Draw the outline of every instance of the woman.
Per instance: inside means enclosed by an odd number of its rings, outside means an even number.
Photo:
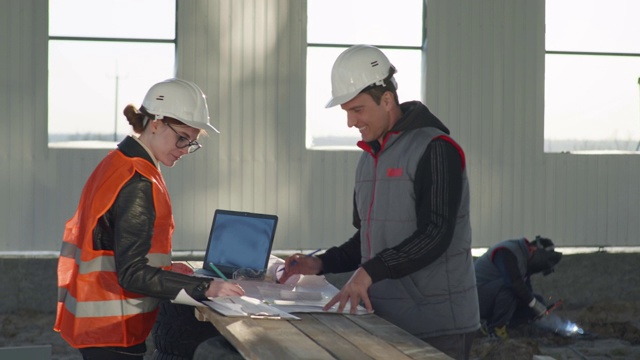
[[[184,265],[171,263],[171,240],[174,224],[170,200],[158,163],[171,167],[183,156],[199,149],[198,137],[208,130],[218,131],[209,124],[209,115],[205,96],[197,85],[181,79],[170,79],[151,86],[139,110],[130,104],[123,110],[136,135],[128,136],[101,161],[85,184],[76,213],[66,224],[58,267],[58,293],[57,316],[54,328],[72,346],[79,349],[84,359],[142,359],[146,349],[145,341],[154,323],[158,304],[163,299],[175,299],[181,289],[198,301],[210,297],[243,295],[245,291],[236,284],[189,276],[190,269]]]

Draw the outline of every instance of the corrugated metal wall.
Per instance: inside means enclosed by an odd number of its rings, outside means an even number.
[[[37,209],[44,206],[39,196],[42,192],[40,186],[45,180],[40,177],[39,169],[47,160],[45,151],[47,131],[46,123],[47,95],[47,12],[46,1],[10,1],[0,3],[0,126],[0,228],[0,250],[17,250],[36,249],[48,247],[43,240],[35,237],[35,220]]]
[[[312,152],[304,149],[305,59],[306,2],[296,0],[178,1],[178,75],[197,82],[207,94],[213,122],[223,133],[206,138],[204,149],[163,171],[172,198],[177,226],[173,248],[180,250],[203,250],[214,209],[221,208],[279,214],[280,220],[275,249],[309,249],[339,244],[350,236],[352,181],[358,152]],[[472,220],[475,246],[482,247],[511,236],[543,234],[554,238],[562,246],[637,245],[639,191],[636,179],[640,168],[638,156],[543,155],[544,7],[543,1],[482,1],[440,0],[428,2],[427,104],[448,126],[466,151],[472,194]],[[0,145],[0,250],[58,250],[65,221],[72,215],[85,179],[107,150],[47,149],[47,0],[12,0],[0,2]]]
[[[475,246],[484,246],[501,239],[524,235],[544,234],[553,238],[562,246],[638,246],[640,191],[639,193],[640,157],[633,155],[579,155],[543,153],[544,111],[544,1],[510,0],[472,1],[461,0],[443,1],[428,1],[427,103],[449,125],[467,153],[472,195],[472,215]]]

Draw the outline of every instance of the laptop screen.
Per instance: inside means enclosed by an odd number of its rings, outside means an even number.
[[[271,251],[278,219],[276,215],[258,214],[217,209],[215,213],[205,256],[205,266],[210,262],[222,268],[248,268],[260,270],[266,269]]]

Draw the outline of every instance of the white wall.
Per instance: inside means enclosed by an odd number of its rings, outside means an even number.
[[[208,96],[213,122],[223,133],[206,139],[204,149],[180,161],[173,169],[162,169],[173,201],[177,227],[174,242],[175,250],[203,250],[213,212],[216,208],[275,213],[281,217],[274,249],[322,249],[345,241],[354,232],[350,224],[353,173],[358,152],[311,152],[304,148],[305,60],[306,4],[300,0],[178,1],[178,76],[197,82]],[[542,1],[486,0],[482,1],[440,0],[428,1],[427,104],[449,127],[466,152],[472,193],[472,221],[475,247],[483,247],[505,238],[543,234],[553,238],[562,246],[608,246],[637,245],[640,192],[635,180],[639,176],[638,156],[593,156],[543,153],[544,5]],[[0,169],[0,251],[35,250],[58,250],[65,221],[73,214],[84,181],[107,150],[47,149],[47,0],[12,0],[0,2]]]

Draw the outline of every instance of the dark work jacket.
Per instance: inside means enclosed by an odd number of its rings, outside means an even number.
[[[151,246],[150,240],[152,236],[155,217],[151,182],[137,172],[123,187],[111,208],[100,218],[93,231],[95,249],[110,250],[115,251],[116,269],[120,285],[126,290],[162,299],[169,299],[173,301],[182,288],[196,300],[206,299],[205,293],[210,280],[203,279],[165,270],[148,265],[146,256]],[[142,146],[133,138],[127,136],[117,147],[125,156],[142,158],[153,164],[152,158]]]
[[[478,291],[495,291],[492,287],[483,287],[497,280],[503,281],[504,286],[512,290],[514,294],[526,305],[533,300],[534,295],[531,289],[530,277],[527,271],[528,260],[529,256],[528,247],[529,241],[525,238],[505,240],[498,243],[488,249],[486,253],[479,257],[475,262],[475,268]],[[507,251],[513,258],[511,267],[507,264],[497,262],[496,258],[496,254],[502,251]],[[507,259],[504,256],[499,258],[503,261]]]

